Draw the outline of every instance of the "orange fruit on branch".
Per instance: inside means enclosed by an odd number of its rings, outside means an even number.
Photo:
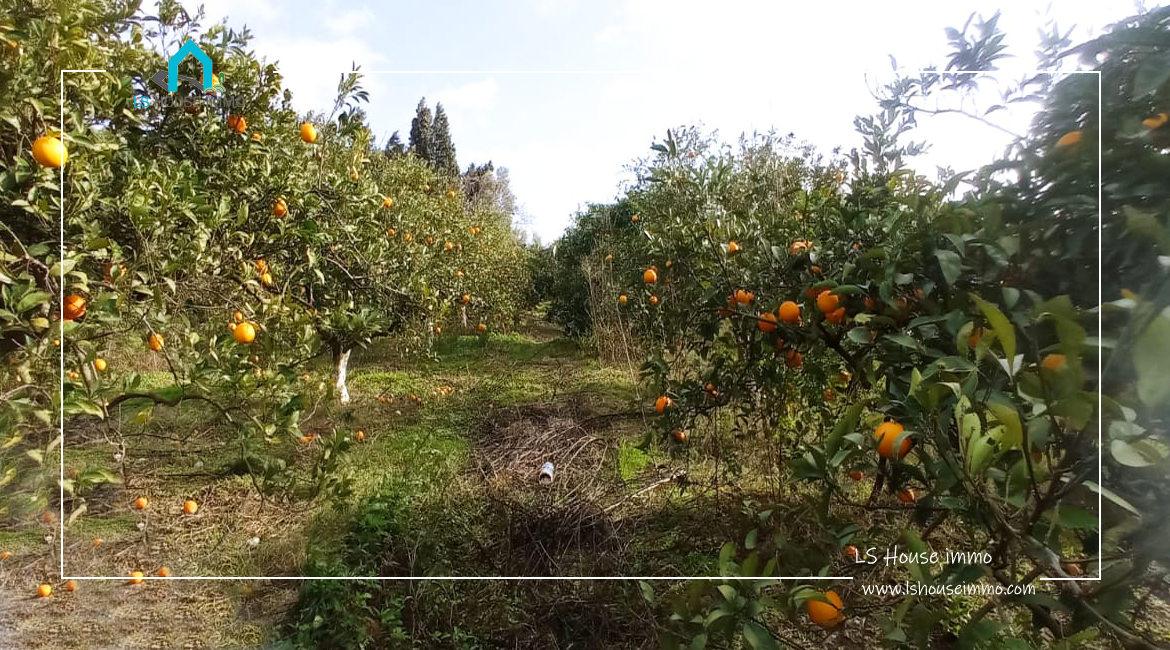
[[[366,435],[363,430],[359,429],[355,434],[355,438],[359,443],[365,440]]]
[[[227,125],[230,131],[240,134],[247,130],[247,122],[244,116],[238,115],[229,115],[227,121]]]
[[[849,472],[849,477],[855,481],[859,481],[863,479],[864,475],[862,471],[858,470],[854,470]]]
[[[85,298],[77,294],[72,294],[65,297],[62,310],[62,319],[66,321],[71,321],[81,318],[85,315],[87,302]]]
[[[1079,130],[1075,130],[1070,132],[1069,132],[1060,137],[1056,144],[1056,148],[1059,150],[1069,148],[1079,144],[1082,140],[1083,133]]]
[[[166,578],[171,576],[171,570],[166,566],[162,566],[157,572],[157,576]]]
[[[676,428],[677,429],[672,430],[671,435],[677,442],[682,443],[687,441],[688,435],[685,430]]]
[[[66,591],[71,592],[75,592],[78,588],[78,583],[74,580],[71,579],[66,582],[64,586]]]
[[[846,545],[843,550],[845,555],[849,559],[853,561],[858,561],[860,557],[859,550],[855,546],[851,545]]]
[[[477,328],[476,326],[477,331],[481,333],[486,332],[487,327],[486,324],[482,323],[478,323]]]
[[[38,586],[37,593],[39,597],[44,598],[51,596],[53,592],[52,586],[48,583],[42,583]]]
[[[643,279],[644,283],[648,284],[652,284],[656,283],[658,278],[656,270],[651,268],[645,270],[643,275]]]
[[[1046,370],[1055,372],[1061,370],[1067,366],[1067,357],[1062,354],[1048,354],[1042,359],[1041,364],[1042,368]]]
[[[788,324],[798,324],[800,321],[800,306],[796,303],[792,301],[785,301],[780,306],[778,312],[780,320]]]
[[[915,502],[916,498],[915,492],[909,488],[905,488],[897,492],[897,496],[899,500],[904,503],[911,503]]]
[[[803,359],[803,354],[795,350],[789,350],[785,356],[785,363],[788,367],[793,369],[798,368],[802,365]]]
[[[754,293],[739,288],[734,294],[735,302],[742,305],[747,305],[754,301]]]
[[[775,315],[769,311],[765,313],[761,314],[757,321],[758,328],[763,332],[768,333],[775,331],[777,319]]]
[[[300,136],[303,141],[307,143],[313,143],[317,141],[318,137],[318,130],[313,124],[305,123],[300,126]]]
[[[272,212],[275,216],[280,217],[287,215],[288,211],[287,203],[284,198],[278,198],[274,203]]]
[[[846,312],[845,307],[840,307],[826,315],[826,321],[832,324],[840,324],[845,320]]]
[[[133,570],[130,575],[130,584],[143,584],[145,575],[143,571],[139,570]]]
[[[148,346],[151,351],[158,352],[162,350],[165,342],[163,336],[153,331],[148,338]]]
[[[649,297],[649,301],[650,305],[654,306],[658,304],[659,300],[659,299],[657,295],[652,295]]]
[[[232,331],[233,337],[237,343],[247,345],[253,342],[256,336],[256,326],[250,322],[241,322]]]
[[[622,294],[618,297],[618,301],[620,305],[626,305],[628,301],[628,298],[626,294]]]
[[[149,500],[144,496],[140,496],[135,500],[134,505],[136,509],[142,510],[147,508],[149,504]]]
[[[662,414],[673,405],[673,401],[669,396],[663,395],[658,397],[655,403],[655,410],[657,414]]]
[[[198,512],[199,506],[197,502],[193,499],[189,499],[184,502],[183,508],[183,512],[188,515],[193,515]]]
[[[66,164],[68,157],[67,147],[58,138],[48,135],[37,138],[34,142],[32,146],[33,157],[38,164],[47,167],[59,168]]]
[[[822,291],[817,295],[816,302],[818,308],[822,314],[828,314],[836,310],[839,305],[839,297],[827,289]]]
[[[728,254],[734,254],[740,251],[740,247],[737,242],[733,240],[728,243]]]
[[[893,457],[893,446],[895,441],[904,431],[904,427],[900,424],[894,421],[891,421],[880,424],[875,430],[874,437],[877,442],[879,455],[884,458],[889,458]],[[906,455],[912,446],[912,442],[910,437],[906,437],[901,442],[896,459],[900,459]]]

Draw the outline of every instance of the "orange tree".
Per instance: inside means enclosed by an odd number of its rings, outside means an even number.
[[[305,496],[346,489],[334,470],[348,439],[340,429],[317,435],[308,472],[290,471],[303,460],[303,414],[324,395],[301,380],[307,360],[332,351],[341,401],[346,402],[345,369],[350,350],[375,336],[397,333],[427,342],[438,305],[471,288],[482,322],[515,307],[503,284],[475,278],[507,278],[521,249],[504,214],[470,208],[458,193],[458,179],[443,179],[412,157],[389,158],[373,148],[361,104],[366,98],[357,74],[343,75],[331,114],[304,117],[295,112],[275,66],[263,65],[245,50],[249,36],[218,25],[203,31],[176,3],[164,3],[149,21],[134,6],[63,3],[49,8],[22,7],[6,13],[5,43],[18,62],[3,91],[13,99],[3,127],[5,215],[3,280],[6,369],[3,473],[20,484],[24,510],[43,509],[57,480],[52,469],[33,471],[59,440],[51,433],[57,344],[65,357],[64,405],[66,428],[96,417],[120,445],[122,427],[146,425],[157,408],[188,402],[203,405],[225,433],[222,441],[263,492]],[[188,88],[141,108],[149,76],[168,65],[146,42],[171,52],[194,37],[226,89],[217,96]],[[74,514],[84,511],[83,488],[118,477],[96,470],[64,480]],[[66,157],[46,144],[64,91]],[[58,260],[56,219],[63,195],[65,258]],[[62,68],[106,68],[106,73],[67,74],[58,88]],[[197,78],[200,71],[189,58],[180,72]]]
[[[1170,90],[1170,10],[1162,9],[1120,23],[1111,33],[1072,49],[1056,37],[1046,44],[1051,64],[1080,53],[1101,72],[1101,115],[1095,75],[1027,79],[1013,96],[1045,99],[1032,129],[999,161],[970,176],[971,189],[959,201],[948,198],[967,176],[947,175],[937,184],[912,173],[902,159],[920,146],[899,144],[930,98],[977,88],[982,76],[934,74],[899,79],[883,90],[881,114],[856,120],[866,149],[851,156],[849,180],[803,155],[761,156],[759,144],[731,154],[689,155],[693,149],[672,134],[640,168],[641,184],[628,195],[647,249],[635,268],[623,272],[644,339],[653,343],[644,371],[659,392],[661,435],[673,445],[688,445],[696,438],[677,434],[729,407],[741,432],[769,436],[790,474],[824,488],[816,507],[818,534],[799,540],[772,536],[784,527],[765,510],[742,544],[727,545],[719,569],[729,576],[866,574],[840,558],[845,545],[925,551],[940,529],[955,531],[976,557],[906,565],[912,580],[937,587],[988,580],[1006,587],[1102,572],[1102,581],[1054,583],[1034,596],[985,598],[970,610],[948,598],[858,603],[891,645],[930,646],[948,637],[969,648],[1093,644],[1104,634],[1129,647],[1155,647],[1138,603],[1156,593],[1169,559],[1160,538],[1166,527],[1167,395],[1170,380],[1160,362],[1170,350],[1166,176]],[[769,608],[834,628],[850,613],[850,602],[813,585],[797,585],[778,601],[768,583],[734,580],[670,597],[676,616],[666,639],[668,646],[739,633],[754,647],[778,647]],[[973,38],[956,31],[950,69],[993,69],[1003,40],[990,20]],[[863,529],[851,514],[857,507],[904,511],[904,530]],[[868,501],[854,502],[848,485],[872,480]],[[1096,185],[1100,152],[1104,185]],[[835,389],[847,398],[829,405]],[[795,402],[791,416],[778,406]]]

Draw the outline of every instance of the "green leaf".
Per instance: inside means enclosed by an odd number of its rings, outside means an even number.
[[[924,350],[922,344],[916,339],[905,334],[899,333],[891,333],[884,337],[902,346],[912,350],[920,352]]]
[[[1023,429],[1019,414],[1013,406],[1002,402],[988,401],[986,405],[996,419],[1004,428],[1005,434],[1001,442],[1004,449],[1011,449],[1022,445],[1023,439]]]
[[[1012,325],[999,308],[971,292],[970,296],[977,305],[992,328],[996,338],[1004,354],[1009,375],[1014,375],[1014,364],[1016,352],[1016,334]]]
[[[851,433],[856,429],[860,415],[866,405],[863,401],[850,406],[845,413],[837,422],[825,442],[826,457],[832,458],[836,454],[840,447],[845,435]]]
[[[1158,315],[1138,338],[1133,347],[1133,363],[1138,376],[1137,382],[1138,396],[1144,404],[1151,408],[1156,408],[1170,402],[1170,365],[1167,361],[1170,357],[1170,319],[1164,315]]]
[[[936,250],[935,255],[944,279],[948,286],[953,286],[955,282],[961,274],[962,265],[960,256],[955,252],[947,250]]]
[[[1168,454],[1165,447],[1156,441],[1149,439],[1144,439],[1131,442],[1115,438],[1110,445],[1111,454],[1119,463],[1131,467],[1146,467],[1159,464],[1166,460]]]
[[[1145,95],[1155,93],[1170,80],[1170,51],[1164,51],[1146,57],[1139,65],[1135,74],[1133,85],[1134,99],[1138,99]]]
[[[754,650],[780,650],[780,646],[772,636],[760,625],[754,621],[748,621],[743,624],[743,637]]]

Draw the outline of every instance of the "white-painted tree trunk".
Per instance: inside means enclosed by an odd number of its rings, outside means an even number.
[[[351,352],[348,348],[336,357],[336,381],[335,386],[338,392],[341,404],[346,405],[350,404],[350,396],[348,392],[346,380],[347,374],[347,367]]]

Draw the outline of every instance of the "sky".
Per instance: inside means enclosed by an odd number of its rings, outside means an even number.
[[[1107,24],[1136,12],[1130,1],[1048,3],[1040,0],[979,0],[957,4],[935,0],[892,2],[783,2],[772,0],[499,0],[495,2],[373,2],[322,0],[204,0],[205,27],[225,18],[230,28],[250,27],[254,53],[278,65],[300,111],[328,109],[341,74],[360,64],[369,95],[368,116],[380,142],[397,130],[405,141],[419,98],[446,108],[461,168],[490,160],[507,169],[521,210],[521,227],[548,244],[557,237],[586,203],[613,201],[629,174],[624,170],[670,128],[695,123],[731,142],[744,132],[775,130],[815,144],[823,152],[860,145],[852,118],[877,110],[870,89],[892,76],[890,55],[904,71],[946,63],[946,27],[960,28],[973,12],[990,18],[998,9],[1013,59],[1001,65],[1009,79],[1036,67],[1037,29],[1051,16],[1063,30],[1075,26],[1073,42],[1100,33]],[[941,116],[924,121],[912,139],[932,141],[932,151],[915,165],[932,178],[936,164],[969,170],[992,160],[1007,144],[1007,135],[957,116]],[[996,119],[1017,132],[1025,130],[1031,113],[1014,108]]]

